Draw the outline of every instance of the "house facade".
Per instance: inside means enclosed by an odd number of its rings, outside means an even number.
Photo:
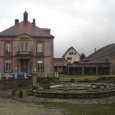
[[[74,49],[76,48],[71,47],[69,48],[68,48],[66,52],[63,54],[62,58],[54,58],[54,70],[55,72],[64,73],[68,73],[68,65],[71,64],[72,64],[72,65],[80,62],[80,54]]]
[[[50,29],[48,28],[40,28],[36,26],[35,18],[34,20],[33,18],[33,22],[29,22],[28,19],[28,13],[25,11],[23,14],[23,21],[21,22],[20,23],[18,19],[15,19],[15,24],[11,27],[1,32],[0,33],[0,71],[4,72],[8,72],[8,73],[16,70],[24,72],[38,72],[41,74],[47,75],[48,74],[52,72],[53,72],[53,42],[54,36],[50,34]]]
[[[113,53],[115,45],[111,45],[109,46],[108,46],[96,52],[90,56],[84,59],[85,60],[80,60],[80,56],[78,52],[72,47],[71,47],[66,51],[62,57],[63,58],[54,58],[54,68],[55,72],[63,73],[69,75],[98,75],[96,76],[101,75],[108,75],[113,73],[112,70],[113,72],[113,68],[112,66],[114,61],[112,62],[109,61],[113,59],[111,58],[107,58],[112,56],[109,55],[114,55],[111,53]],[[98,55],[98,59],[97,57]]]
[[[67,73],[67,60],[66,62],[65,58],[54,58],[54,71],[60,73],[64,73],[62,74]]]
[[[69,48],[68,49],[64,54],[62,57],[65,58],[65,61],[66,59],[68,64],[72,64],[76,63],[80,61],[80,54],[74,49],[76,48],[71,47]]]

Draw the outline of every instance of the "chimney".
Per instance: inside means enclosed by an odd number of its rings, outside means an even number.
[[[36,23],[34,18],[32,24],[35,25]]]
[[[19,23],[19,20],[17,19],[15,19],[15,25]]]

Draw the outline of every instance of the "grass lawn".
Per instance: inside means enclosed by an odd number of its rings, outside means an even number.
[[[59,77],[61,81],[71,81],[69,80],[74,79],[76,81],[81,81],[88,80],[93,81],[98,79],[99,77],[100,76],[92,75],[87,76],[77,75],[69,75],[59,74]]]
[[[94,75],[83,75],[85,76],[81,75],[71,75],[63,74],[59,74],[59,77],[61,81],[72,81],[70,80],[79,81],[94,81],[99,79],[100,78],[104,78],[102,77],[107,78],[114,78],[115,80],[115,75],[102,75],[98,76]]]
[[[79,104],[81,105],[73,104],[69,106],[66,106],[66,107],[70,112],[71,114],[69,115],[114,115],[115,113],[115,104],[110,105],[96,104],[86,104],[88,105]]]
[[[66,103],[64,104],[65,103],[57,105],[57,107],[61,107],[61,105],[63,109],[64,107],[64,115],[115,115],[115,104],[105,105],[107,104],[70,104],[70,105]]]
[[[44,102],[40,101],[42,102],[35,102],[35,99],[33,103],[31,102],[25,102],[19,101],[8,99],[0,99],[0,115],[115,115],[115,104],[78,104],[74,103],[60,102],[62,103],[58,102],[48,102],[44,100]]]

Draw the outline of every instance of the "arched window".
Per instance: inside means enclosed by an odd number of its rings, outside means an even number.
[[[5,60],[5,72],[11,72],[11,60]]]
[[[43,61],[42,60],[38,60],[37,63],[37,71],[43,71],[43,67],[44,69],[43,65]]]

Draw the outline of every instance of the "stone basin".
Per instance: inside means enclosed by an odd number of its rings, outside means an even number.
[[[93,83],[95,82],[91,83],[85,82],[80,83],[82,82],[76,82],[74,83],[63,83],[52,85],[49,86],[49,89],[39,90],[39,89],[34,91],[35,96],[49,98],[60,98],[69,99],[84,98],[99,98],[111,96],[115,95],[115,84],[113,84],[101,82]]]

